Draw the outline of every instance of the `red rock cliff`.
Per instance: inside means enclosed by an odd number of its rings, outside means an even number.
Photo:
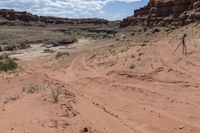
[[[93,25],[103,24],[108,25],[109,23],[109,21],[102,19],[93,18],[83,19],[74,19],[64,18],[54,17],[42,16],[32,15],[31,13],[25,12],[19,12],[12,10],[4,9],[0,9],[0,25],[9,25],[7,24],[16,25],[24,24],[31,25],[38,25],[44,24],[42,25],[51,24],[95,24]]]
[[[141,25],[149,27],[158,26],[167,26],[172,25],[177,26],[181,26],[200,20],[200,0],[150,0],[148,4],[146,6],[134,11],[134,15],[124,19],[121,23],[121,27],[125,27],[131,25]]]

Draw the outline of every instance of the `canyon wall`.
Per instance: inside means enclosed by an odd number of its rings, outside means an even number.
[[[85,24],[92,24],[96,25],[101,24],[99,25],[103,24],[108,25],[109,23],[109,21],[102,19],[93,18],[85,19],[77,19],[63,18],[47,16],[42,16],[32,15],[31,13],[25,12],[19,12],[12,10],[4,9],[0,9],[0,25],[31,25],[29,26],[35,25],[39,25],[44,26],[50,24]]]
[[[141,25],[145,27],[164,26],[181,26],[186,25],[193,22],[200,20],[200,0],[150,0],[147,5],[139,9],[134,11],[134,15],[127,18],[126,18],[121,22],[120,27],[124,27],[132,25]]]

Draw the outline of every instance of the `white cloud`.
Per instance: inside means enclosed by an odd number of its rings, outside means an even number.
[[[51,15],[64,17],[68,17],[73,16],[82,17],[81,15],[86,12],[86,16],[93,13],[94,12],[98,13],[102,15],[103,13],[102,9],[107,3],[112,2],[117,2],[115,1],[129,3],[137,1],[141,1],[139,0],[0,0],[0,8],[11,8],[17,10],[26,10],[36,14],[45,15]]]

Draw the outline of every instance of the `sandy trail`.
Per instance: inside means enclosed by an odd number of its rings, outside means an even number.
[[[136,73],[129,71],[122,71],[113,69],[101,69],[97,66],[91,67],[88,61],[88,55],[90,50],[113,44],[112,40],[101,45],[84,46],[72,51],[73,54],[62,64],[55,67],[49,67],[39,58],[30,58],[23,63],[37,76],[31,77],[29,79],[40,77],[36,82],[47,81],[52,86],[61,85],[65,86],[70,93],[64,93],[59,103],[55,104],[48,102],[40,101],[51,92],[43,91],[37,94],[25,96],[21,99],[1,106],[3,110],[0,113],[0,123],[6,123],[0,126],[0,131],[5,132],[27,131],[34,132],[63,132],[76,133],[80,132],[103,133],[200,133],[200,100],[199,81],[200,77],[199,70],[200,65],[198,61],[200,56],[198,53],[185,56],[179,53],[172,55],[171,52],[173,48],[166,42],[158,42],[149,49],[146,49],[142,52],[147,53],[146,58],[153,57],[152,63],[147,62],[146,65],[153,66],[153,71],[149,71],[145,69],[141,68],[141,73]],[[9,92],[5,89],[12,86],[4,86],[5,94]],[[24,114],[19,114],[21,108],[24,109]],[[66,113],[65,117],[58,115],[63,113]],[[11,118],[14,118],[15,123],[11,122]],[[23,80],[28,78],[27,76],[22,77]],[[17,93],[17,87],[13,90]],[[36,124],[33,122],[39,119]],[[21,118],[22,115],[24,115],[24,119]],[[155,62],[159,62],[158,66]],[[15,80],[15,83],[20,82]],[[10,122],[3,122],[9,120]],[[61,109],[55,109],[61,107]]]

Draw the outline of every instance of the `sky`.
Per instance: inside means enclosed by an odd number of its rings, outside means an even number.
[[[111,20],[120,20],[128,16],[129,16],[133,15],[133,11],[147,4],[148,0],[0,0],[0,8],[7,9],[13,9],[19,11],[26,11],[30,12],[34,14],[45,16],[55,16],[69,18],[101,18]]]

